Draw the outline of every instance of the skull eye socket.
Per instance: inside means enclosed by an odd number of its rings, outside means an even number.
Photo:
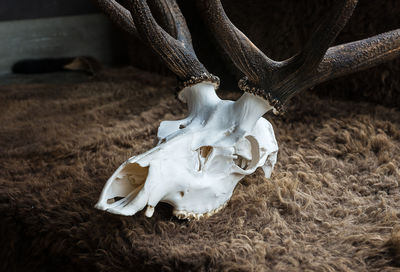
[[[211,146],[202,146],[197,150],[198,156],[198,162],[199,160],[198,167],[198,171],[201,171],[207,162],[213,150],[213,147]]]
[[[252,169],[256,167],[260,159],[260,155],[259,144],[257,140],[254,136],[249,135],[247,136],[246,136],[244,140],[239,142],[235,147],[236,151],[234,155],[235,156],[233,161],[237,166],[243,170],[248,170]]]

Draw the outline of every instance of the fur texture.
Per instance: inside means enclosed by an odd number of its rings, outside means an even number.
[[[353,100],[336,100],[309,92],[292,101],[286,115],[280,118],[267,116],[273,124],[280,147],[278,162],[271,179],[265,179],[260,171],[244,179],[237,187],[226,209],[206,220],[186,222],[172,218],[169,205],[158,205],[152,218],[146,218],[142,212],[132,217],[116,216],[93,209],[105,182],[117,167],[130,156],[153,147],[157,128],[161,120],[182,118],[185,114],[185,107],[174,98],[174,80],[129,69],[107,71],[96,79],[84,83],[59,85],[43,84],[18,85],[0,88],[0,207],[1,271],[286,271],[398,271],[400,267],[400,113],[398,109],[383,105]],[[219,91],[220,96],[235,99],[241,94]]]

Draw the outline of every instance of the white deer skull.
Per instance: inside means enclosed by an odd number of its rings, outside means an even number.
[[[214,214],[225,206],[230,198],[237,183],[246,175],[253,173],[258,167],[262,167],[266,177],[269,177],[275,163],[278,149],[271,124],[259,115],[269,110],[268,105],[262,99],[250,94],[245,94],[236,102],[219,99],[215,92],[215,86],[210,83],[199,83],[181,90],[180,98],[188,103],[189,111],[189,116],[183,120],[162,122],[158,131],[159,144],[147,152],[129,159],[120,166],[106,183],[96,207],[112,213],[124,215],[132,215],[143,209],[147,205],[146,216],[151,217],[158,202],[165,202],[174,206],[174,214],[179,218],[197,219]]]
[[[261,116],[268,111],[282,112],[284,104],[297,93],[330,79],[353,72],[362,70],[400,56],[400,29],[350,43],[329,47],[351,16],[358,0],[347,0],[337,1],[329,14],[310,37],[302,51],[283,61],[274,61],[257,48],[229,19],[224,10],[220,0],[196,0],[204,21],[216,40],[235,66],[246,76],[239,81],[239,88],[246,92],[237,102],[220,100],[215,93],[215,86],[209,82],[218,83],[219,79],[208,72],[195,54],[189,30],[176,0],[154,0],[151,10],[146,0],[131,0],[128,10],[114,0],[97,0],[100,6],[121,28],[145,42],[179,78],[185,87],[180,96],[189,105],[189,116],[183,120],[162,122],[158,131],[159,145],[143,154],[129,159],[110,177],[103,190],[97,208],[118,214],[132,215],[148,205],[146,215],[151,216],[158,201],[168,202],[175,207],[174,214],[181,218],[196,218],[214,213],[226,204],[239,180],[245,176],[254,172],[257,167],[263,167],[266,176],[269,176],[276,161],[277,145],[271,125]],[[162,16],[156,21],[151,11],[155,10]],[[163,28],[156,22],[162,21]]]

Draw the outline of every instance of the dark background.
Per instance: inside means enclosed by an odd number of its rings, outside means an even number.
[[[240,29],[265,53],[273,59],[280,60],[290,57],[301,49],[315,28],[324,16],[329,13],[335,1],[331,0],[301,0],[297,1],[285,0],[281,1],[271,0],[231,0],[222,2],[231,21]],[[360,72],[338,79],[332,80],[316,88],[319,94],[331,96],[335,98],[363,100],[377,102],[392,106],[400,106],[400,61],[396,60],[368,70]],[[387,31],[400,28],[400,0],[360,0],[349,22],[336,39],[335,44],[339,44],[366,38]],[[222,78],[222,88],[236,88],[237,79],[242,76],[225,55],[205,26],[196,11],[195,1],[179,1],[180,6],[187,21],[192,35],[194,47],[199,58],[209,71]],[[166,73],[158,59],[138,40],[132,39],[129,46],[130,50],[130,62],[141,68]]]
[[[231,0],[222,2],[228,15],[235,25],[240,29],[265,53],[273,59],[280,60],[288,57],[299,51],[321,19],[329,12],[334,0],[301,0],[297,1],[285,0],[281,1],[273,0]],[[398,93],[399,86],[400,62],[396,60],[378,67],[342,78],[333,80],[319,87],[319,92],[338,97],[364,99],[378,101],[391,105],[398,105],[400,101]],[[354,14],[335,42],[337,44],[361,39],[400,27],[400,0],[360,0]],[[199,59],[203,62],[209,71],[221,77],[223,83],[222,88],[236,88],[236,83],[241,74],[236,70],[209,33],[197,13],[194,0],[178,1],[192,33],[194,46]],[[93,1],[87,0],[39,0],[35,1],[23,0],[2,0],[0,4],[0,21],[49,17],[83,14],[100,12]],[[154,54],[136,38],[130,37],[115,27],[113,31],[116,36],[116,49],[119,57],[115,60],[115,64],[121,65],[132,64],[139,68],[165,74],[171,74]]]
[[[0,3],[0,21],[27,19],[42,18],[62,16],[74,15],[91,13],[98,12],[96,7],[91,0],[86,0],[19,0],[2,0]]]

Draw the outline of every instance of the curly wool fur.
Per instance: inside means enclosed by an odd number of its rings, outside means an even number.
[[[108,72],[96,79],[85,83],[64,85],[36,84],[5,87],[0,88],[0,206],[1,271],[8,271],[305,271],[394,271],[399,268],[400,250],[399,230],[400,226],[400,113],[398,109],[376,104],[346,100],[334,100],[308,92],[290,103],[287,114],[280,118],[268,116],[273,124],[280,147],[278,162],[271,179],[265,179],[260,170],[240,182],[227,208],[206,220],[188,222],[174,219],[169,205],[158,205],[153,218],[146,218],[142,212],[132,217],[117,216],[94,209],[94,205],[106,180],[121,163],[131,155],[138,154],[152,147],[160,120],[182,118],[185,114],[184,106],[174,98],[174,82],[170,79],[128,69]],[[239,94],[220,91],[224,98],[237,98]]]

